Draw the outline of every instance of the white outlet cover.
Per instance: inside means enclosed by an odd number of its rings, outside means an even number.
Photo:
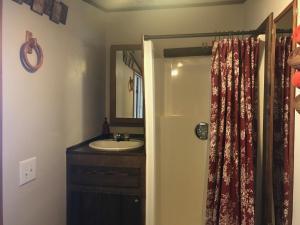
[[[36,179],[36,157],[35,157],[22,161],[19,162],[19,177],[19,185],[21,186],[30,182]]]

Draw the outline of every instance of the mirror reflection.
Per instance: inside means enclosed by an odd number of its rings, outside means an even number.
[[[291,68],[288,64],[287,61],[290,54],[293,49],[292,37],[293,21],[293,9],[291,6],[288,11],[275,21],[276,25],[275,63],[274,86],[274,115],[273,122],[274,126],[273,139],[273,189],[274,209],[275,225],[286,224],[290,224],[291,214],[291,188],[292,176],[290,164],[290,154],[293,150],[291,144],[294,140],[291,140],[292,129],[291,122],[292,115],[291,114],[291,102],[294,97],[290,79],[292,73]]]
[[[142,64],[142,50],[135,50],[125,49],[123,50],[117,50],[116,53],[116,70],[115,68],[116,74],[116,118],[143,118],[143,87]]]

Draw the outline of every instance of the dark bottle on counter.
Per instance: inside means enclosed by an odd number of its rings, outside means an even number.
[[[109,124],[107,120],[107,118],[106,116],[102,126],[102,136],[105,138],[109,138],[110,136],[110,129]]]

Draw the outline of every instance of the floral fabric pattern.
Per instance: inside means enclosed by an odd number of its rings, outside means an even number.
[[[287,64],[287,60],[292,48],[292,42],[291,37],[279,37],[276,41],[276,47],[275,56],[276,61],[274,85],[275,86],[274,107],[274,122],[273,153],[273,189],[275,216],[275,225],[288,225],[290,221],[288,217],[290,206],[290,191],[289,193],[290,184],[289,150],[289,137],[290,105],[290,83],[291,67]]]
[[[248,38],[241,40],[234,38],[214,42],[212,53],[211,84],[212,89],[211,98],[211,118],[210,147],[209,164],[208,189],[206,219],[206,225],[254,225],[255,215],[255,208],[254,203],[255,197],[254,188],[255,182],[254,177],[254,165],[257,145],[256,144],[257,135],[256,128],[256,109],[257,99],[256,94],[258,62],[259,46],[259,41],[254,38]]]

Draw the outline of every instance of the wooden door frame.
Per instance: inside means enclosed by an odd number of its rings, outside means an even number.
[[[3,225],[3,162],[2,151],[3,153],[2,144],[2,139],[3,133],[2,129],[3,111],[2,107],[3,102],[2,85],[2,76],[3,78],[2,71],[2,32],[3,12],[3,2],[4,1],[0,0],[0,224]]]
[[[264,105],[263,114],[264,118],[263,125],[263,169],[262,192],[262,224],[267,225],[272,225],[274,212],[273,208],[273,180],[272,176],[273,154],[273,116],[274,94],[274,80],[275,50],[275,38],[274,25],[273,14],[272,12],[258,28],[257,30],[266,35],[265,44],[265,57],[264,80]]]
[[[289,203],[290,208],[288,214],[288,219],[289,225],[292,225],[293,211],[293,200],[294,178],[294,152],[295,130],[295,98],[296,92],[295,87],[291,85],[290,92],[290,100],[289,104],[290,108],[289,135],[289,150],[290,182],[290,196]],[[276,23],[284,17],[289,10],[293,10],[293,25],[292,23],[293,31],[297,26],[298,1],[297,0],[293,0],[274,20],[275,24]],[[296,47],[296,43],[297,42],[293,41],[292,48],[295,49]],[[295,71],[292,67],[290,78],[291,78]]]

